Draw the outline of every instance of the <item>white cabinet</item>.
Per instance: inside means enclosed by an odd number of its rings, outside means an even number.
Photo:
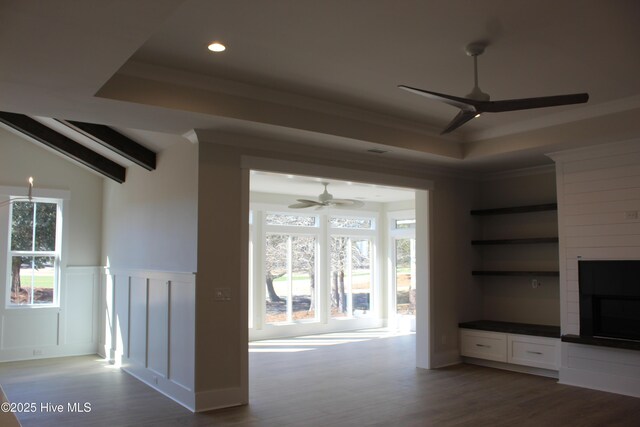
[[[507,339],[506,334],[484,331],[461,329],[461,354],[465,356],[497,361],[503,362],[507,362]]]
[[[552,338],[487,331],[464,329],[460,329],[460,347],[462,356],[495,361],[551,370],[559,370],[559,357],[560,339]]]
[[[559,370],[559,339],[521,335],[507,334],[507,362],[510,363],[546,369],[555,370]]]

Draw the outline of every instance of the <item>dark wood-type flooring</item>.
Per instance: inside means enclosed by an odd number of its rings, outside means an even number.
[[[250,405],[205,413],[195,414],[95,356],[63,358],[0,364],[0,382],[11,402],[91,403],[91,413],[46,413],[20,414],[19,419],[24,426],[372,426],[640,426],[640,399],[557,384],[553,379],[469,365],[460,365],[429,371],[415,368],[414,335],[390,336],[378,330],[313,336],[253,343],[250,358]]]

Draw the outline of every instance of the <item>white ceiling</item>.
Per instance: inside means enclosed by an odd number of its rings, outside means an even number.
[[[636,54],[640,37],[640,3],[636,0],[540,0],[533,2],[506,0],[269,0],[201,0],[73,1],[3,0],[0,4],[0,110],[107,124],[126,132],[149,131],[145,144],[159,150],[184,140],[178,136],[195,129],[252,133],[300,144],[359,151],[382,147],[390,152],[383,155],[416,164],[435,164],[480,171],[499,170],[550,163],[543,153],[571,147],[639,137],[640,133],[640,55]],[[589,104],[497,114],[486,114],[443,138],[438,132],[457,114],[454,108],[396,89],[399,83],[464,97],[473,83],[472,60],[463,53],[466,44],[480,39],[490,44],[479,60],[480,86],[495,99],[543,96],[588,91]],[[214,38],[227,43],[227,51],[216,56],[205,49]]]
[[[294,175],[288,175],[258,171],[251,171],[250,190],[254,192],[273,194],[283,194],[292,196],[289,203],[294,203],[296,197],[302,197],[316,200],[324,190],[323,183],[328,183],[327,190],[335,199],[354,199],[371,202],[386,203],[413,200],[415,195],[414,191],[402,188],[385,186],[317,177],[310,177]]]

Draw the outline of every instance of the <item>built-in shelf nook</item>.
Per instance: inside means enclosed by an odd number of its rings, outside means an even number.
[[[518,177],[512,182],[497,180],[486,183],[487,193],[493,196],[482,201],[489,205],[508,206],[470,210],[470,215],[474,218],[475,236],[470,241],[476,261],[471,273],[482,288],[482,320],[467,321],[459,324],[461,357],[467,362],[554,377],[558,376],[560,357],[559,295],[554,295],[559,280],[557,218],[557,203],[510,205],[509,201],[523,201],[522,188],[530,188],[535,194],[526,194],[532,199],[549,200],[556,195],[551,181],[539,176]]]

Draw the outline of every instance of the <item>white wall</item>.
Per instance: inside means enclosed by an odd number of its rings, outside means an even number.
[[[433,216],[431,225],[432,281],[433,332],[432,344],[435,351],[434,358],[434,366],[442,366],[459,361],[458,322],[477,320],[481,317],[482,306],[478,303],[482,298],[482,290],[473,279],[471,274],[474,258],[474,253],[469,241],[474,225],[469,212],[477,203],[478,191],[478,182],[461,178],[445,177],[437,177],[431,201],[433,207]]]
[[[104,208],[102,257],[103,265],[119,268],[138,269],[178,272],[193,272],[197,271],[196,262],[197,219],[197,146],[184,142],[172,146],[158,154],[156,171],[147,171],[137,167],[128,168],[125,183],[119,184],[105,179],[104,192]]]
[[[99,273],[101,234],[102,202],[102,178],[42,147],[0,127],[0,186],[26,187],[26,179],[32,175],[35,180],[35,196],[42,189],[63,190],[70,198],[64,201],[63,241],[59,290],[61,307],[29,309],[6,309],[4,286],[0,300],[0,361],[84,354],[91,354],[97,352],[98,334],[97,318]],[[0,275],[2,286],[6,285],[7,271],[7,246],[3,243],[0,247]],[[0,241],[6,242],[8,230],[8,209],[0,208]]]
[[[640,211],[640,140],[630,141],[556,153],[550,155],[556,162],[558,199],[559,205],[560,260],[561,324],[563,334],[579,334],[578,259],[640,259],[640,219],[625,217],[625,211]],[[562,365],[560,371],[560,381],[569,384],[640,396],[640,351],[625,350],[568,343],[562,343]]]
[[[194,363],[195,299],[195,273],[197,269],[197,245],[198,146],[185,142],[171,146],[158,155],[156,171],[148,171],[135,167],[128,168],[126,182],[122,184],[105,181],[102,260],[107,267],[101,289],[101,320],[100,353],[121,365],[128,372],[190,409],[195,410],[196,400]]]

